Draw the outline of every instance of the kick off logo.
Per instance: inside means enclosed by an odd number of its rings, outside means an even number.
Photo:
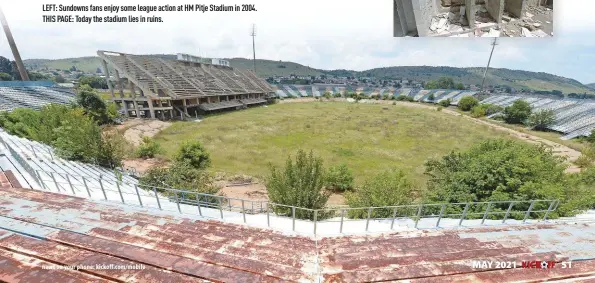
[[[522,261],[521,266],[521,268],[543,269],[549,269],[554,268],[556,262],[554,261]]]

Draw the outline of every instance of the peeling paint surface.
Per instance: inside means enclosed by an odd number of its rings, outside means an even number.
[[[294,236],[272,231],[216,221],[199,220],[154,213],[146,209],[120,206],[59,194],[16,188],[0,172],[0,281],[13,282],[375,282],[379,281],[424,282],[505,282],[555,280],[571,280],[567,282],[593,282],[595,275],[595,224],[549,224],[430,230],[407,231],[389,234],[372,234],[364,236],[310,237]],[[521,261],[556,261],[558,269],[520,269]],[[519,268],[479,268],[473,266],[473,261],[516,262]],[[572,261],[572,268],[561,269],[561,263]],[[111,266],[128,267],[124,269],[106,268]],[[86,267],[77,269],[63,268],[70,266]]]

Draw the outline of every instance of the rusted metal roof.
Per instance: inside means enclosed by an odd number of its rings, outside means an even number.
[[[551,224],[508,226],[465,229],[424,230],[378,235],[314,238],[297,236],[216,221],[206,221],[161,214],[151,210],[20,188],[9,181],[10,174],[0,174],[0,281],[13,282],[37,282],[43,279],[49,282],[361,282],[388,281],[419,282],[496,282],[554,280],[569,279],[589,283],[595,275],[595,224]],[[557,261],[553,269],[521,269],[521,261]],[[472,266],[474,262],[515,262],[518,268]],[[561,263],[572,261],[572,268],[561,268]],[[80,266],[78,270],[63,267]]]

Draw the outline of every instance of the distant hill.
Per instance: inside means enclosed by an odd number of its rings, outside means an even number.
[[[586,84],[586,86],[594,90],[595,90],[595,83],[589,83],[591,84]]]
[[[101,68],[101,63],[98,57],[81,57],[77,58],[70,58],[54,60],[40,59],[29,59],[24,61],[27,68],[34,69],[53,69],[68,70],[74,65],[78,71],[79,70],[86,72],[95,73],[97,68]],[[276,75],[289,75],[293,74],[298,75],[308,75],[312,76],[321,75],[322,71],[291,62],[257,59],[257,65],[256,67],[258,75],[264,77],[268,77]],[[232,67],[242,69],[253,69],[252,59],[238,58],[225,59],[229,60]],[[161,56],[175,58],[174,55],[163,55]]]
[[[419,66],[405,66],[377,68],[359,72],[350,70],[319,70],[293,62],[256,59],[256,68],[259,76],[266,77],[277,75],[303,75],[312,76],[324,74],[339,76],[363,76],[381,78],[404,78],[417,81],[424,81],[435,80],[443,76],[451,77],[457,82],[461,82],[465,84],[481,84],[484,68],[466,68]],[[591,84],[591,88],[575,80],[546,73],[492,68],[488,73],[486,81],[487,85],[504,85],[519,89],[523,88],[547,91],[558,90],[564,93],[595,93],[595,84]],[[98,57],[80,57],[54,60],[38,59],[25,60],[25,65],[31,69],[58,69],[67,70],[74,66],[79,70],[94,73],[101,65]],[[253,69],[252,59],[239,58],[228,59],[232,67],[243,69]],[[160,55],[171,59],[174,55]]]

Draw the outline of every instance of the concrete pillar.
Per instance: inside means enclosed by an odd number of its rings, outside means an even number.
[[[148,101],[149,110],[150,114],[150,117],[153,119],[155,119],[155,113],[153,104],[153,100],[149,98],[147,101]]]
[[[492,17],[497,23],[502,23],[502,16],[504,11],[505,1],[506,0],[487,0],[486,5],[486,7],[489,13]]]
[[[394,10],[393,8],[394,16],[394,37],[402,37],[406,36],[407,32],[406,27],[406,22],[404,17],[404,8],[401,4],[401,0],[394,0],[393,2]]]
[[[431,19],[436,13],[435,0],[412,0],[412,7],[416,26],[419,36],[422,37],[428,36],[430,31],[429,29],[431,24]]]
[[[115,76],[119,90],[120,98],[122,98],[122,102],[123,108],[125,112],[126,117],[129,117],[128,106],[126,102],[124,100],[124,94],[122,82],[120,78],[119,73],[116,69],[115,71]]]
[[[188,115],[187,104],[187,103],[186,99],[183,99],[183,110],[186,115]]]
[[[106,61],[105,60],[101,60],[101,61],[105,76],[106,76],[106,82],[110,91],[113,100],[114,97],[115,99],[115,95],[113,87],[111,83],[109,72]]]
[[[133,102],[136,114],[136,117],[139,118],[141,117],[137,101],[136,100],[136,93],[134,85],[129,80],[129,86],[131,90],[131,95],[133,99]]]
[[[467,17],[470,29],[471,28],[475,28],[475,24],[477,8],[475,4],[475,0],[465,0],[465,9],[466,9],[465,13]]]
[[[525,0],[506,0],[505,3],[505,9],[509,12],[514,16],[518,18],[521,18],[525,16],[526,2]]]

